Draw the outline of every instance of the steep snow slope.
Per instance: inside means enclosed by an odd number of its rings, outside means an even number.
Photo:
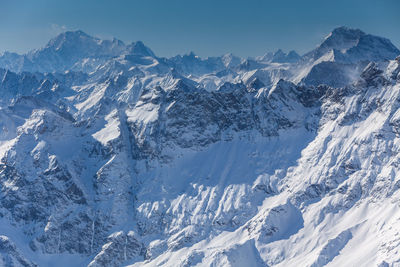
[[[55,38],[44,48],[23,56],[5,54],[0,65],[6,68],[32,56],[42,71],[63,71],[51,73],[16,73],[0,68],[0,264],[7,266],[252,266],[396,266],[400,264],[399,177],[397,173],[400,117],[400,58],[393,60],[397,53],[388,40],[367,35],[358,30],[340,28],[333,31],[320,47],[298,60],[295,54],[275,53],[275,59],[240,59],[232,55],[202,59],[193,54],[166,59],[157,57],[140,41],[128,46],[117,40],[102,41],[79,31],[66,33]],[[357,62],[354,55],[378,62]],[[337,61],[336,50],[340,51],[343,61]]]
[[[357,29],[353,29],[345,27],[339,27],[332,31],[317,48],[305,54],[301,60],[300,69],[293,81],[297,83],[300,82],[311,85],[317,85],[323,83],[331,86],[338,87],[344,86],[353,82],[361,72],[363,68],[367,65],[369,61],[379,62],[393,59],[400,54],[400,50],[393,45],[388,39],[367,34]],[[324,77],[327,73],[331,77]]]
[[[367,34],[357,29],[353,29],[345,27],[339,27],[332,31],[317,48],[311,51],[304,56],[304,60],[317,60],[328,53],[332,53],[333,57],[332,60],[339,62],[344,62],[348,63],[351,62],[355,63],[359,61],[379,61],[383,59],[389,60],[392,59],[398,55],[400,51],[388,39]]]
[[[191,265],[242,266],[243,262],[257,266],[354,266],[396,266],[400,261],[400,257],[397,252],[400,245],[398,237],[400,229],[398,223],[399,205],[398,176],[396,167],[398,146],[397,121],[398,117],[400,84],[392,80],[386,80],[380,73],[370,75],[371,66],[364,71],[364,77],[357,85],[341,90],[327,90],[322,98],[321,115],[319,130],[311,143],[305,138],[289,134],[296,145],[285,140],[267,153],[269,161],[279,164],[281,156],[271,158],[271,153],[287,152],[295,157],[290,166],[283,164],[274,166],[272,170],[264,169],[258,174],[256,167],[246,164],[249,168],[244,171],[240,163],[228,157],[221,166],[229,166],[229,179],[234,179],[233,185],[229,186],[220,198],[216,192],[221,184],[215,187],[206,182],[192,185],[196,194],[207,197],[207,204],[200,199],[196,199],[193,212],[188,204],[194,196],[180,196],[178,201],[173,201],[165,209],[167,214],[176,210],[175,204],[185,205],[184,212],[190,212],[185,216],[172,216],[172,218],[189,218],[197,213],[200,207],[208,207],[211,199],[218,199],[217,210],[223,211],[224,220],[214,220],[212,229],[219,229],[213,234],[205,234],[209,238],[190,244],[203,232],[198,230],[185,232],[184,239],[187,246],[170,248],[168,252],[144,263],[148,265]],[[190,175],[190,182],[203,172],[210,173],[211,167]],[[285,143],[291,148],[299,146],[302,155],[286,150]],[[201,226],[202,219],[189,223],[191,229]],[[260,203],[255,196],[261,192],[265,194]],[[271,143],[264,147],[257,145],[261,151],[267,151]],[[170,192],[172,182],[165,182]],[[234,209],[243,205],[242,213]],[[178,170],[190,169],[187,164]],[[236,149],[234,144],[230,144],[229,149]],[[256,163],[264,162],[261,158],[257,158]],[[230,151],[226,155],[238,155]],[[211,152],[218,158],[219,152]],[[174,178],[182,176],[174,173]],[[238,180],[237,176],[247,178]],[[306,147],[302,149],[303,140]],[[211,157],[211,162],[217,161]],[[218,175],[222,180],[224,175]]]

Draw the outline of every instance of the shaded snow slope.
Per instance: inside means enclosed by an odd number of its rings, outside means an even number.
[[[128,46],[117,40],[103,41],[79,31],[61,34],[43,48],[22,56],[4,53],[0,61],[0,91],[0,265],[9,266],[339,266],[398,266],[400,262],[399,216],[400,178],[398,171],[400,142],[400,59],[388,40],[346,28],[338,28],[333,31],[317,49],[299,59],[296,54],[279,51],[271,58],[241,59],[231,55],[201,59],[193,53],[168,59],[158,57],[139,41]],[[10,66],[32,58],[38,60],[37,71],[54,73],[25,72]],[[362,62],[357,61],[358,55],[369,60]]]

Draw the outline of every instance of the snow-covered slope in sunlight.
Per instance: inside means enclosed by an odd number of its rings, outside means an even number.
[[[317,48],[304,55],[301,61],[299,74],[293,81],[297,83],[302,82],[306,84],[313,85],[324,83],[331,86],[338,87],[344,86],[352,83],[360,74],[362,70],[370,61],[381,62],[391,60],[400,54],[400,50],[393,45],[388,39],[364,33],[361,30],[344,27],[339,27],[332,31]]]
[[[0,57],[0,191],[0,265],[9,266],[355,266],[398,266],[400,243],[400,175],[398,171],[400,144],[400,52],[386,39],[343,27],[334,30],[316,49],[301,57],[294,52],[285,53],[280,50],[262,57],[243,59],[230,54],[202,59],[193,53],[169,58],[159,58],[140,41],[127,45],[118,40],[104,41],[79,31],[63,33],[49,42],[47,46],[24,55],[5,53]]]
[[[121,41],[116,39],[110,40],[102,40],[92,37],[81,31],[68,31],[57,36],[53,39],[49,41],[47,45],[43,48],[31,51],[25,55],[18,55],[10,53],[4,53],[0,58],[0,66],[16,72],[26,71],[35,72],[63,72],[69,70],[88,72],[95,70],[99,66],[111,58],[126,54],[145,56],[150,56],[154,57],[154,53],[140,41],[127,45]]]

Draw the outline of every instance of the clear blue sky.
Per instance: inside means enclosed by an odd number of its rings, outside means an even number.
[[[229,52],[242,56],[254,56],[278,49],[293,50],[303,53],[315,47],[327,33],[337,26],[347,26],[361,29],[366,32],[389,38],[396,46],[400,48],[400,0],[245,0],[241,1],[233,0],[107,0],[0,0],[0,52],[7,51],[25,52],[42,46],[51,38],[61,31],[81,29],[91,35],[106,38],[116,37],[126,42],[141,40],[160,56],[168,56],[187,53],[192,51],[201,56],[220,55]]]

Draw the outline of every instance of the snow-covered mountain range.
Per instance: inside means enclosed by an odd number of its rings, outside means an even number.
[[[81,31],[65,32],[54,38],[43,48],[21,55],[5,52],[0,58],[0,266],[314,266],[400,266],[400,52],[389,40],[345,27],[335,29],[313,50],[302,56],[293,51],[286,53],[280,50],[255,58],[242,58],[229,54],[218,57],[200,58],[193,53],[167,58],[159,57],[140,41],[128,45],[118,40],[100,40]]]

